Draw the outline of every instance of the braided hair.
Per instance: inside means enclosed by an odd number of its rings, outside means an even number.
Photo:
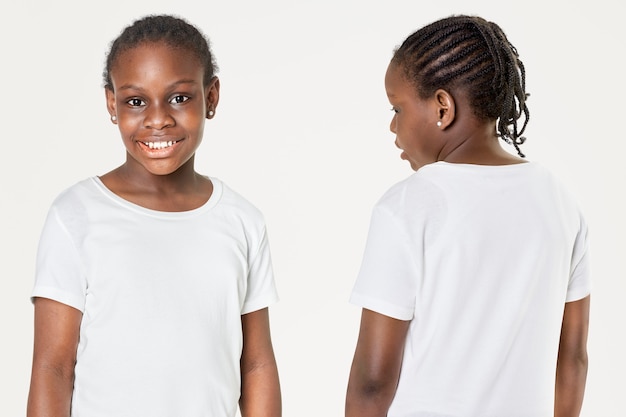
[[[113,86],[110,73],[120,54],[126,51],[146,43],[163,42],[174,48],[179,48],[187,50],[194,54],[204,68],[203,80],[205,85],[212,79],[217,71],[217,67],[209,45],[209,41],[197,28],[180,18],[168,15],[151,15],[135,21],[132,25],[125,28],[122,32],[111,44],[110,49],[107,55],[105,68],[103,74],[104,87],[113,91]]]
[[[519,147],[526,139],[522,136],[529,119],[529,111],[525,101],[529,95],[525,91],[525,69],[516,49],[508,40],[501,28],[496,24],[475,16],[458,15],[442,19],[426,26],[409,36],[394,53],[392,62],[401,66],[407,79],[414,85],[420,97],[425,98],[432,96],[437,89],[444,89],[452,93],[457,89],[465,92],[475,115],[483,120],[497,120],[497,135],[507,143],[513,145],[520,156],[525,157]],[[520,130],[518,127],[518,121],[523,114],[525,119]]]

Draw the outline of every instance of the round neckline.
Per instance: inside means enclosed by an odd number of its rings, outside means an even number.
[[[205,203],[198,207],[190,210],[173,212],[156,210],[147,208],[127,200],[116,194],[107,187],[97,175],[90,178],[97,189],[105,195],[109,199],[121,206],[127,209],[147,216],[172,219],[181,218],[186,218],[198,215],[206,212],[216,206],[222,196],[223,188],[221,181],[216,178],[210,177],[206,177],[213,183],[213,190],[211,195]]]
[[[436,161],[436,162],[426,165],[423,167],[432,166],[444,166],[464,168],[485,169],[514,169],[518,167],[532,166],[534,163],[530,161],[522,162],[513,164],[495,165],[472,164],[468,163],[455,163],[444,161]]]

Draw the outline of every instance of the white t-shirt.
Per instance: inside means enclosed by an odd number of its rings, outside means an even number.
[[[387,192],[374,208],[362,266],[350,299],[354,304],[400,320],[410,320],[398,388],[388,415],[394,417],[552,417],[557,352],[565,303],[583,298],[591,292],[587,245],[587,227],[575,202],[547,171],[535,163],[500,166],[483,166],[438,162],[423,167]]]
[[[212,177],[213,194],[203,206],[187,212],[160,212],[135,205],[115,195],[96,177],[78,183],[61,194],[52,205],[43,230],[38,251],[36,279],[32,296],[50,298],[80,310],[83,314],[80,331],[72,406],[72,417],[133,417],[142,416],[229,417],[235,415],[240,394],[240,358],[242,346],[241,315],[266,307],[277,300],[266,231],[261,212],[218,180]]]

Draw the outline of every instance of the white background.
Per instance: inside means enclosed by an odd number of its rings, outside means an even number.
[[[574,191],[587,215],[592,235],[594,283],[590,340],[590,370],[583,416],[626,416],[626,343],[624,339],[625,248],[624,157],[626,153],[624,126],[625,71],[620,60],[625,48],[624,3],[617,0],[551,1],[452,0],[447,2],[318,0],[314,1],[173,1],[151,0],[88,2],[25,0],[2,6],[0,24],[2,98],[0,102],[1,135],[0,298],[0,416],[24,415],[32,350],[32,307],[29,300],[38,238],[49,204],[60,191],[86,177],[104,173],[124,161],[124,149],[106,111],[101,76],[107,46],[131,20],[150,13],[175,13],[190,20],[210,36],[220,69],[222,94],[216,117],[206,125],[204,142],[197,156],[197,168],[200,173],[219,177],[258,206],[266,214],[281,302],[271,309],[273,337],[281,375],[285,416],[342,416],[346,382],[358,330],[359,310],[347,303],[363,249],[372,205],[388,187],[412,172],[400,158],[388,128],[391,116],[383,87],[383,76],[394,47],[416,28],[453,13],[478,14],[501,25],[526,62],[531,119],[524,149],[529,159],[546,164]],[[149,253],[147,261],[160,262],[162,256]]]

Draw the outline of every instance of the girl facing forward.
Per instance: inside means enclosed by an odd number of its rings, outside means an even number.
[[[350,301],[363,308],[360,331],[348,384],[346,416],[461,417],[522,417],[579,416],[586,379],[590,281],[586,224],[574,200],[542,166],[525,160],[519,148],[529,115],[526,100],[524,66],[500,27],[479,17],[455,16],[431,23],[408,37],[395,52],[385,76],[385,88],[394,113],[390,128],[403,157],[416,172],[387,191],[374,208],[364,258]],[[515,147],[520,157],[508,153],[500,146],[499,137]]]
[[[104,74],[106,101],[112,122],[118,126],[127,153],[124,164],[104,175],[83,180],[62,193],[51,206],[40,240],[33,297],[35,309],[34,357],[27,416],[133,416],[235,416],[238,401],[243,416],[280,416],[280,388],[270,335],[268,305],[277,301],[267,237],[262,215],[256,208],[216,178],[200,175],[194,169],[194,155],[202,140],[205,120],[214,118],[219,98],[219,82],[207,39],[194,27],[178,17],[148,16],[129,25],[111,45]]]

